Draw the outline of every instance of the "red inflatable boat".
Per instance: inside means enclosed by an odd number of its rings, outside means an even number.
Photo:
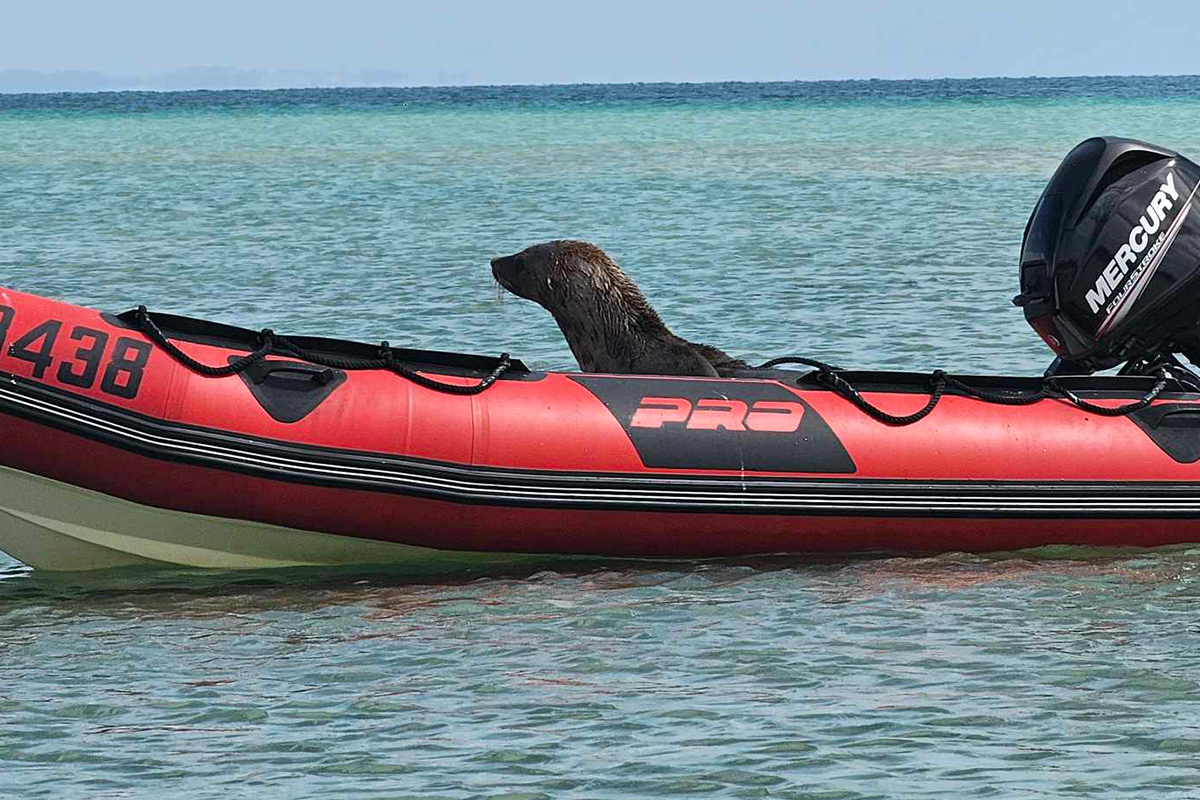
[[[984,402],[950,386],[918,423],[897,428],[871,417],[813,372],[757,369],[733,380],[531,372],[515,360],[502,373],[495,359],[310,338],[274,339],[252,331],[187,318],[132,312],[114,316],[0,288],[0,549],[37,568],[71,570],[149,563],[228,568],[323,564],[411,562],[435,567],[474,566],[537,555],[686,559],[800,552],[1006,550],[1052,544],[1155,546],[1200,540],[1200,396],[1150,378],[1062,378],[1061,391],[1105,409],[1154,396],[1131,414],[1105,417],[1060,397],[1015,406]],[[909,414],[930,403],[930,375],[897,373],[837,373],[868,402],[892,414]],[[957,384],[1013,398],[1041,387],[1039,379],[980,377]],[[204,375],[188,358],[230,374]],[[353,369],[373,360],[387,368]]]

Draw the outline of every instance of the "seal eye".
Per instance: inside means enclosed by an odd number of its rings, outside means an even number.
[[[513,259],[513,265],[516,270],[523,270],[525,266],[525,257],[521,254],[517,254]]]

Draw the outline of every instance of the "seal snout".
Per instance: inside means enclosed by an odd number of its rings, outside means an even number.
[[[493,276],[498,282],[508,290],[512,291],[516,277],[521,272],[524,265],[520,254],[492,258],[490,262]]]

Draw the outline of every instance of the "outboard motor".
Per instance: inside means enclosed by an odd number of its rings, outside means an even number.
[[[1171,353],[1181,353],[1195,364],[1200,364],[1200,226],[1199,165],[1170,150],[1131,139],[1107,137],[1088,139],[1074,148],[1055,172],[1041,196],[1026,227],[1020,259],[1020,294],[1014,299],[1033,328],[1058,356],[1047,374],[1088,373],[1128,362],[1127,371],[1136,372],[1173,359]]]

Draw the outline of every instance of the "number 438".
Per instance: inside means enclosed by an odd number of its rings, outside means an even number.
[[[59,359],[57,371],[53,374],[59,383],[82,388],[91,388],[100,374],[100,391],[128,400],[136,397],[152,347],[149,343],[126,337],[118,337],[101,375],[101,368],[110,337],[106,332],[82,326],[75,326],[70,331],[69,338],[80,343],[71,359]],[[13,341],[7,352],[10,357],[33,363],[32,378],[42,379],[55,362],[52,354],[55,343],[63,328],[63,321],[49,319],[35,326]],[[0,353],[7,338],[15,313],[11,307],[0,305]]]

